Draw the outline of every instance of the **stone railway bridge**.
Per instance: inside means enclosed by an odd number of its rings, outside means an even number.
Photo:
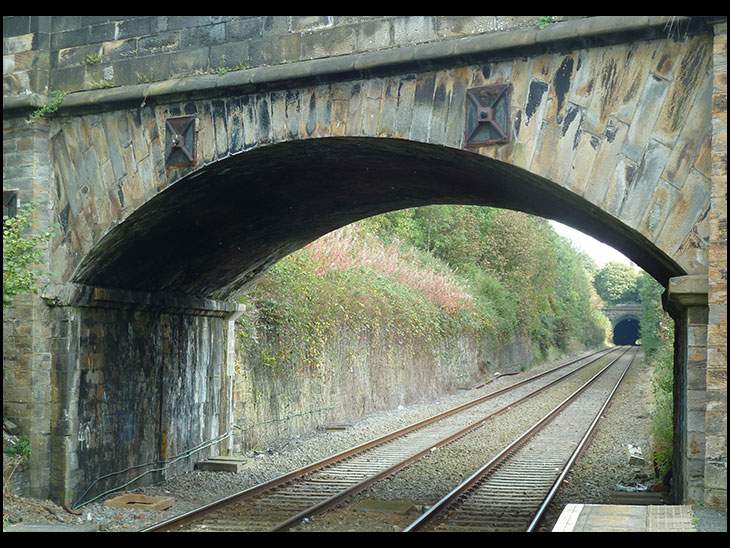
[[[57,227],[46,253],[50,277],[39,296],[18,297],[13,307],[4,309],[4,414],[32,436],[33,454],[23,485],[28,493],[71,504],[104,490],[102,476],[145,462],[171,461],[163,475],[188,471],[189,460],[175,460],[183,451],[229,434],[233,393],[232,319],[240,312],[234,298],[274,262],[333,229],[365,217],[400,208],[440,203],[488,205],[524,211],[566,223],[620,250],[667,287],[666,306],[676,321],[675,500],[726,507],[726,18],[638,16],[565,17],[539,30],[536,16],[234,16],[176,17],[4,16],[4,199],[8,208],[36,200],[38,227]],[[67,92],[58,110],[31,121],[29,114],[47,103],[51,89]]]

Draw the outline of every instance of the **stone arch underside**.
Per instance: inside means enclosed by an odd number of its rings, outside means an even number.
[[[358,137],[342,137],[294,141],[261,147],[222,159],[190,174],[160,192],[105,235],[88,254],[77,269],[72,282],[91,286],[153,292],[183,293],[221,299],[234,297],[262,272],[283,257],[336,228],[372,215],[402,208],[435,204],[472,204],[512,209],[552,219],[576,228],[621,251],[666,286],[668,278],[684,274],[682,268],[638,232],[571,191],[527,171],[487,157],[447,147],[397,139]]]

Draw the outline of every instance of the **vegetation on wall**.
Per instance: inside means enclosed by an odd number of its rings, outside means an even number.
[[[31,202],[22,207],[12,216],[3,215],[3,306],[13,306],[14,296],[30,293],[36,293],[38,281],[45,274],[42,268],[44,264],[43,247],[52,236],[51,230],[36,234],[32,234],[34,212],[37,204]],[[3,450],[10,458],[12,462],[8,470],[3,472],[3,491],[6,495],[10,491],[12,477],[18,468],[30,459],[32,452],[30,441],[27,435],[22,435]],[[3,380],[5,377],[5,367],[3,367]]]
[[[445,336],[466,331],[509,337],[518,331],[530,337],[544,357],[554,350],[564,352],[574,346],[589,347],[604,343],[606,331],[597,310],[598,301],[585,268],[588,259],[552,230],[547,221],[511,211],[462,206],[433,206],[393,212],[365,220],[333,232],[276,264],[245,297],[249,312],[239,324],[243,340],[253,340],[256,329],[276,330],[285,341],[278,355],[265,358],[264,365],[278,370],[313,366],[325,344],[343,326],[380,333],[386,344],[404,344],[415,340],[428,343]]]
[[[37,282],[42,273],[37,267],[44,264],[42,245],[51,238],[52,234],[51,230],[35,235],[27,234],[33,222],[32,218],[36,205],[31,203],[21,208],[14,217],[3,216],[3,306],[12,305],[14,295],[37,292]]]
[[[654,398],[653,425],[654,461],[662,477],[667,471],[671,463],[673,443],[673,402],[674,322],[662,308],[661,298],[664,288],[644,272],[637,279],[638,292],[642,308],[640,323],[641,342],[644,352],[644,362],[650,366],[653,372],[652,385]]]
[[[397,243],[385,244],[360,225],[352,225],[331,233],[279,262],[265,275],[245,297],[248,312],[239,323],[241,335],[244,341],[256,341],[263,331],[276,332],[282,350],[278,355],[266,357],[261,364],[279,372],[315,367],[327,343],[338,336],[340,329],[344,327],[367,334],[378,333],[383,338],[383,344],[404,344],[415,339],[429,341],[462,327],[470,321],[475,326],[488,320],[473,306],[472,297],[447,268],[434,258],[418,257],[418,250],[401,250]]]
[[[239,391],[245,394],[245,422],[276,424],[276,436],[294,433],[293,428],[278,421],[296,422],[308,410],[331,409],[339,398],[338,390],[361,391],[348,396],[365,410],[373,398],[387,398],[378,391],[396,382],[400,386],[411,382],[411,396],[420,397],[442,382],[455,387],[459,377],[487,373],[490,357],[483,353],[521,341],[529,341],[520,362],[494,366],[519,365],[529,368],[530,362],[556,358],[567,352],[604,345],[611,325],[600,311],[601,301],[592,286],[590,271],[598,270],[592,260],[554,232],[547,221],[512,211],[462,206],[432,206],[391,212],[338,229],[275,264],[242,298],[247,312],[238,320]],[[431,377],[408,380],[411,368]],[[470,355],[468,368],[453,357]],[[370,377],[365,378],[358,368],[369,368]],[[255,440],[257,427],[246,434]],[[357,384],[355,389],[337,383]],[[479,348],[489,341],[489,349]]]

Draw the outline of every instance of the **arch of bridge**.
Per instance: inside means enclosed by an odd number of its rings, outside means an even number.
[[[58,118],[53,144],[61,235],[53,244],[51,270],[61,273],[62,280],[103,287],[179,292],[217,297],[231,296],[271,263],[330,230],[363,217],[398,208],[435,203],[469,203],[518,209],[567,223],[619,249],[665,285],[670,276],[707,273],[707,216],[710,200],[710,150],[711,37],[697,36],[678,40],[654,40],[416,72],[390,74],[268,90],[239,85],[246,74],[232,75],[230,88],[204,78],[197,93],[146,97],[141,106]],[[510,143],[468,146],[465,138],[467,90],[493,84],[510,84],[512,93],[507,127]],[[196,140],[191,166],[166,166],[170,135],[167,119],[185,115],[194,116]],[[195,98],[212,91],[211,98]]]

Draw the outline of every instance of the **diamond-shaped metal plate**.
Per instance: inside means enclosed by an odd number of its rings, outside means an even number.
[[[196,140],[195,121],[195,116],[179,116],[166,119],[166,150],[165,154],[166,162],[166,166],[176,166],[193,165],[195,162],[195,144]]]
[[[467,90],[466,118],[466,130],[465,141],[466,145],[491,144],[502,144],[511,142],[510,119],[511,84],[497,84]]]

